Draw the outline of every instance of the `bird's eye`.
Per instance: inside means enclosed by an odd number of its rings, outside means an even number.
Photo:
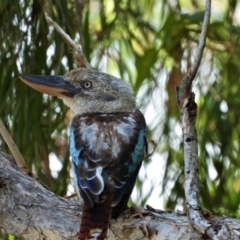
[[[84,83],[84,88],[89,89],[92,85],[92,83],[88,81],[87,81],[85,82]]]

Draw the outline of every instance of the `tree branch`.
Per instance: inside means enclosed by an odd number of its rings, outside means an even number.
[[[201,205],[199,199],[199,179],[198,160],[198,156],[197,135],[195,127],[195,122],[197,111],[197,106],[194,100],[195,96],[191,89],[193,80],[195,76],[200,63],[205,44],[206,38],[206,31],[202,31],[205,35],[201,35],[200,42],[198,49],[197,59],[195,61],[192,74],[191,71],[181,80],[176,89],[177,91],[177,100],[180,110],[182,127],[184,146],[184,164],[185,182],[184,187],[189,218],[190,221],[193,227],[203,234],[212,226],[203,216],[201,210]],[[210,21],[206,18],[211,16],[209,14],[207,15],[205,14],[203,26],[207,29],[206,24]],[[208,6],[210,8],[210,0],[207,0]],[[210,14],[210,9],[207,10]]]
[[[201,60],[206,41],[206,36],[210,17],[211,7],[211,0],[206,0],[206,7],[203,25],[198,47],[197,52],[196,58],[192,68],[184,78],[180,82],[177,87],[177,99],[180,109],[184,146],[184,153],[185,175],[185,182],[184,186],[189,220],[192,226],[201,233],[206,235],[212,239],[235,239],[235,236],[232,231],[227,225],[217,226],[211,222],[205,219],[202,213],[201,205],[199,199],[199,181],[198,158],[198,148],[197,135],[195,125],[195,121],[197,113],[197,106],[194,100],[195,95],[192,91],[192,83],[195,77],[199,67]]]
[[[24,159],[18,148],[14,142],[11,136],[8,132],[4,124],[0,118],[0,132],[2,136],[7,144],[11,152],[14,157],[18,167],[27,174],[31,174],[30,173],[29,169],[28,169]]]
[[[199,42],[197,49],[195,61],[194,60],[193,66],[190,73],[190,80],[193,81],[199,68],[202,57],[203,52],[206,44],[207,32],[209,24],[211,13],[211,0],[206,0],[205,12],[204,17],[202,29],[200,37]]]
[[[20,171],[16,165],[13,159],[7,158],[6,155],[0,152],[0,229],[2,229],[9,234],[20,237],[27,240],[40,239],[77,239],[73,236],[76,236],[78,231],[81,206],[77,202],[58,197],[45,188],[37,181],[33,178]]]
[[[37,181],[24,173],[18,169],[13,159],[0,152],[0,229],[12,235],[20,237],[25,240],[57,240],[61,239],[72,240],[76,240],[81,216],[81,204],[77,201],[66,199],[57,196],[44,187]],[[131,209],[127,210],[116,220],[111,220],[109,232],[109,240],[137,239],[141,240],[158,239],[172,240],[173,239],[183,239],[187,240],[194,239],[204,239],[198,231],[193,230],[185,214],[172,212],[171,211],[165,212],[148,207],[148,209],[140,209],[145,219],[140,219],[138,214],[131,213]],[[229,225],[221,230],[230,231],[233,236],[240,236],[240,220],[228,218],[220,218],[211,216],[211,220],[212,224],[217,226],[225,224]]]
[[[63,38],[74,50],[76,50],[80,58],[78,62],[81,62],[81,66],[83,62],[83,64],[85,67],[90,69],[91,67],[89,63],[82,50],[81,46],[78,46],[71,38],[56,22],[52,20],[52,18],[48,16],[47,12],[45,10],[45,17],[49,25],[52,25],[54,28]]]

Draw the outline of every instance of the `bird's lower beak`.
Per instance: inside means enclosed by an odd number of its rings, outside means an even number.
[[[77,89],[68,82],[64,80],[63,76],[51,76],[31,75],[23,75],[19,77],[22,81],[34,89],[43,93],[54,96],[63,97],[73,98],[76,93],[77,93]]]

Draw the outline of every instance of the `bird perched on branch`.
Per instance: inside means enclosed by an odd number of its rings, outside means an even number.
[[[79,235],[79,239],[84,240],[92,237],[97,234],[97,239],[103,239],[107,238],[107,232],[111,216],[115,219],[126,207],[147,149],[146,132],[146,127],[145,120],[141,112],[136,109],[135,100],[131,86],[122,80],[107,74],[83,68],[79,68],[66,73],[64,76],[48,76],[24,75],[20,77],[25,83],[38,91],[62,98],[65,104],[69,106],[73,112],[74,116],[70,130],[70,151],[78,187],[84,202]]]

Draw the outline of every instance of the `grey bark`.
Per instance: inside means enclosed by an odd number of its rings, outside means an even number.
[[[192,84],[197,72],[198,71],[202,56],[205,47],[207,35],[207,31],[210,19],[211,13],[211,0],[206,0],[205,14],[201,33],[198,46],[197,51],[196,57],[193,63],[193,67],[189,70],[187,74],[180,82],[177,86],[177,99],[180,110],[182,127],[184,148],[184,166],[185,180],[184,187],[186,199],[186,204],[189,220],[193,228],[204,234],[212,239],[220,239],[220,234],[222,238],[225,231],[223,239],[231,239],[231,232],[225,232],[226,229],[216,229],[215,226],[205,219],[202,212],[199,195],[200,190],[199,177],[198,154],[198,149],[197,134],[195,126],[195,121],[197,113],[197,106],[195,102],[195,95],[192,91]]]
[[[28,240],[38,240],[77,239],[77,235],[79,227],[81,215],[81,204],[77,201],[62,198],[57,196],[40,184],[37,180],[21,171],[17,167],[12,157],[6,155],[0,151],[0,229],[8,233],[22,238]],[[111,221],[109,232],[109,240],[129,239],[133,240],[137,239],[141,240],[150,239],[160,240],[161,239],[169,240],[176,239],[182,240],[199,239],[206,239],[204,236],[192,228],[189,222],[188,217],[184,214],[171,211],[166,212],[147,207],[149,208],[140,210],[145,219],[141,219],[137,213],[132,213],[131,209],[127,210],[116,220]],[[207,213],[210,222],[216,229],[221,229],[221,236],[233,236],[229,239],[237,239],[240,234],[240,220],[229,218],[221,218],[212,216]],[[215,238],[218,239],[227,239],[225,238]]]

